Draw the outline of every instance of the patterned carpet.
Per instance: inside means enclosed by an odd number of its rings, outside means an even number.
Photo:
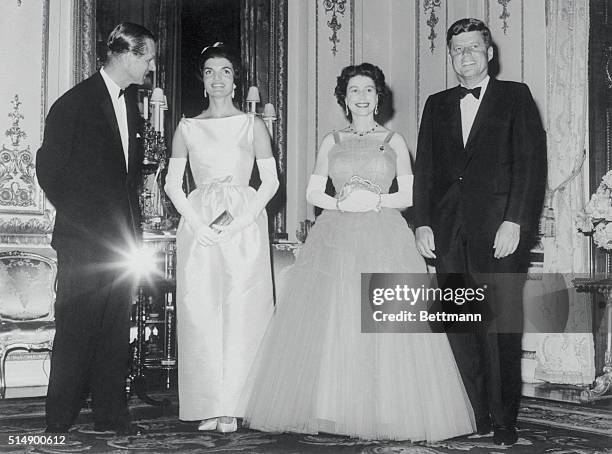
[[[463,437],[432,444],[403,442],[389,442],[367,441],[329,435],[312,436],[287,434],[268,434],[242,429],[232,434],[221,434],[214,432],[197,432],[197,424],[178,421],[176,405],[172,406],[164,416],[159,409],[135,402],[131,407],[133,417],[138,426],[145,430],[145,435],[124,437],[110,435],[92,434],[91,415],[85,411],[67,437],[64,444],[41,444],[38,436],[43,435],[44,410],[41,400],[22,399],[0,402],[0,452],[7,453],[154,453],[247,453],[284,454],[311,453],[414,454],[461,453],[478,454],[485,453],[612,454],[612,411],[589,409],[579,406],[525,399],[521,409],[519,428],[519,442],[511,447],[502,447],[494,445],[491,438],[472,439]],[[19,436],[22,442],[17,445],[15,436]]]

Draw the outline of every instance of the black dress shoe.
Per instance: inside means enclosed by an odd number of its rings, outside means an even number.
[[[512,426],[499,426],[494,428],[494,435],[493,440],[496,445],[503,445],[507,446],[515,444],[518,440],[518,436],[516,428]]]
[[[59,425],[51,424],[46,427],[45,432],[46,433],[68,433],[71,426],[67,425]]]
[[[483,436],[489,435],[493,430],[491,419],[487,417],[479,421],[477,419],[477,434]]]

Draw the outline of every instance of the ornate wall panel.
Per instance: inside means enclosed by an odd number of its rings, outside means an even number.
[[[530,87],[544,117],[545,95],[545,72],[542,67],[545,61],[545,0],[462,0],[416,0],[415,5],[418,21],[416,22],[418,55],[415,63],[418,78],[417,83],[416,104],[420,117],[426,98],[431,94],[457,84],[456,78],[447,56],[446,45],[446,31],[453,22],[464,17],[474,17],[485,21],[491,30],[496,49],[496,56],[493,64],[496,76],[500,79],[526,82]]]
[[[414,152],[421,113],[427,96],[458,84],[447,56],[445,31],[456,20],[463,17],[477,17],[489,24],[497,47],[499,66],[497,77],[501,79],[524,81],[529,85],[545,122],[546,73],[544,66],[546,61],[545,20],[545,0],[350,0],[345,2],[318,0],[309,4],[308,17],[309,51],[315,55],[300,60],[300,72],[311,74],[307,91],[301,88],[299,93],[291,92],[290,106],[293,98],[307,99],[302,105],[308,112],[308,131],[313,133],[300,144],[309,153],[306,165],[299,170],[306,182],[314,161],[314,153],[324,133],[330,129],[344,127],[344,118],[333,97],[335,78],[344,65],[365,61],[382,66],[393,94],[393,111],[386,125],[404,134],[410,147]],[[307,206],[297,190],[298,198],[288,202]],[[290,52],[304,52],[302,48],[297,50],[290,47]],[[299,14],[306,12],[303,7]],[[301,0],[289,0],[296,3]]]
[[[76,84],[92,75],[96,70],[96,4],[95,0],[74,0],[73,17],[73,28],[74,50],[73,59],[74,63],[73,83]]]
[[[345,124],[343,112],[336,102],[334,95],[336,79],[343,67],[354,62],[353,50],[354,46],[354,0],[317,0],[316,7],[315,44],[316,60],[316,95],[317,103],[315,115],[316,119],[316,140],[317,146],[326,132],[332,129],[343,128]]]
[[[0,130],[4,132],[0,137],[0,234],[29,233],[49,233],[51,226],[50,216],[46,211],[44,196],[36,181],[34,164],[35,154],[41,143],[46,109],[46,88],[49,0],[31,0],[24,2],[3,2],[0,8],[0,39],[3,63],[0,69],[0,113]]]

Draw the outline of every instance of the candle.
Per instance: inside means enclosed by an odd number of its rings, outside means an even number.
[[[148,107],[148,98],[146,95],[143,99],[143,116],[145,120],[148,120],[149,112]]]
[[[270,103],[266,103],[263,110],[263,119],[267,127],[271,137],[273,137],[273,123],[276,119],[276,114],[274,106]]]
[[[151,98],[151,104],[153,104],[153,109],[152,107],[153,115],[152,122],[153,126],[156,131],[161,131],[160,120],[162,124],[163,123],[162,105],[165,101],[164,95],[162,89],[157,87],[153,90]]]
[[[160,105],[158,108],[159,108],[159,127],[158,129],[163,137],[164,134],[164,110],[163,106]]]
[[[153,129],[153,130],[157,131],[157,108],[155,104],[154,103],[150,103],[152,104],[151,111],[150,123]]]

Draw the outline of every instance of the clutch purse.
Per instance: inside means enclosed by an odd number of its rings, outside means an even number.
[[[209,225],[209,227],[215,230],[219,230],[218,227],[223,226],[229,225],[233,220],[234,219],[232,215],[226,210],[224,210],[221,214],[214,219]]]

